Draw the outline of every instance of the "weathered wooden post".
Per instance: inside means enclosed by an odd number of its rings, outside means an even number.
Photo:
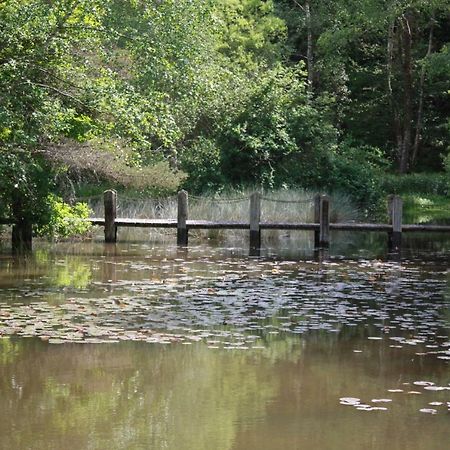
[[[261,231],[260,227],[261,209],[261,194],[257,192],[250,195],[250,256],[258,256],[260,251],[261,243]]]
[[[187,227],[188,213],[188,194],[184,189],[178,193],[178,206],[177,229],[177,245],[185,247],[188,245],[188,231]]]
[[[105,237],[105,242],[110,243],[115,243],[117,240],[117,228],[116,224],[117,210],[117,195],[116,191],[112,190],[108,190],[104,192],[104,213],[105,225],[104,229]]]
[[[320,197],[319,224],[320,222],[319,239],[319,248],[328,248],[330,241],[330,198],[326,195],[321,195]]]
[[[12,214],[14,222],[12,229],[12,249],[13,253],[18,253],[30,251],[32,250],[32,223],[25,212],[24,209],[22,196],[18,195],[13,199],[12,206]]]
[[[402,223],[403,203],[401,197],[397,195],[390,195],[388,198],[388,202],[389,222],[392,226],[392,231],[388,233],[388,246],[389,252],[396,252],[400,251],[401,247],[402,239]]]
[[[322,195],[318,194],[314,196],[314,223],[320,223],[320,202],[321,196]],[[320,246],[320,231],[321,230],[318,229],[314,230],[314,249],[318,249]]]

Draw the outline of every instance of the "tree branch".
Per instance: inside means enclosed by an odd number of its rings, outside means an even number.
[[[293,0],[293,1],[298,7],[304,11],[305,11],[305,9],[297,0]]]
[[[69,98],[79,104],[88,109],[99,111],[86,104],[76,97],[68,93],[49,85],[42,83],[29,81],[29,84],[47,89],[52,91],[62,96]]]

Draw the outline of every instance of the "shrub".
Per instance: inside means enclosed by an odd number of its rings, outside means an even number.
[[[188,177],[184,184],[185,188],[191,191],[198,192],[215,191],[224,185],[224,177],[221,172],[220,167],[221,157],[220,150],[214,141],[203,137],[198,137],[194,142],[183,154],[181,160],[181,167],[184,172],[188,174]]]
[[[349,195],[357,205],[365,209],[368,214],[376,213],[380,210],[385,193],[381,181],[381,168],[386,164],[379,149],[367,146],[354,147],[343,144],[338,153],[334,156],[332,164],[333,168],[328,181],[328,186],[331,191],[341,191]]]
[[[47,223],[38,227],[36,232],[40,236],[46,236],[58,240],[62,238],[67,238],[73,236],[80,236],[89,232],[91,228],[91,224],[87,220],[83,220],[89,218],[90,210],[86,203],[78,203],[73,206],[66,203],[60,198],[51,193],[47,198],[47,203],[49,207],[50,215]]]
[[[217,142],[221,150],[221,170],[227,181],[233,185],[257,184],[270,189],[279,187],[285,184],[293,186],[298,184],[298,175],[307,180],[315,179],[323,173],[316,162],[322,160],[335,147],[337,135],[336,129],[327,121],[326,113],[321,106],[309,101],[306,91],[304,66],[300,65],[291,69],[276,67],[263,73],[242,92],[242,101],[236,114],[226,118],[218,133]],[[292,167],[298,167],[298,171],[292,171]]]

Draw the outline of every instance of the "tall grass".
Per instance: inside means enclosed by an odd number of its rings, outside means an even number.
[[[216,195],[206,195],[199,197],[189,196],[189,219],[197,220],[249,222],[250,195],[252,191],[248,189],[243,191],[232,190]],[[263,197],[261,205],[261,222],[314,222],[313,202],[314,192],[290,189],[286,190],[267,191],[262,193]],[[118,194],[118,218],[165,219],[177,219],[177,200],[176,196],[165,198],[133,198]],[[199,238],[213,240],[220,244],[230,246],[242,245],[247,239],[249,233],[244,230],[191,230],[190,237],[194,239]],[[356,221],[362,219],[362,214],[352,203],[349,198],[343,195],[337,194],[331,197],[331,222],[338,222]],[[165,229],[152,229],[148,237],[149,230],[120,229],[120,239],[138,239],[144,234],[153,241],[166,240],[166,236],[173,237],[174,231]],[[263,235],[263,245],[278,245],[281,240],[307,236],[308,232],[290,231],[264,230]],[[102,198],[97,198],[89,202],[93,212],[92,217],[103,217],[104,212]],[[284,202],[300,202],[298,203],[282,203]]]

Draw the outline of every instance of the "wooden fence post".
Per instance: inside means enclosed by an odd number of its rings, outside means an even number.
[[[177,245],[186,247],[188,244],[188,231],[187,227],[188,213],[188,194],[184,189],[178,193],[178,206],[177,229]]]
[[[257,192],[250,195],[250,254],[253,256],[258,256],[260,250],[261,244],[261,231],[260,227],[261,209],[261,194]]]
[[[320,223],[320,202],[321,196],[322,195],[318,194],[314,196],[314,223]],[[320,230],[316,229],[318,230],[314,230],[314,249],[318,249],[320,246]]]
[[[328,248],[330,241],[330,201],[329,197],[325,195],[320,195],[320,215],[319,246],[321,248]]]
[[[117,195],[116,191],[112,190],[108,190],[104,192],[104,213],[105,225],[104,230],[105,238],[105,242],[110,243],[115,243],[117,240],[117,228],[116,224],[117,210]]]
[[[389,222],[392,226],[392,231],[388,233],[388,246],[389,252],[397,252],[401,249],[402,237],[402,225],[403,203],[401,197],[396,195],[390,195],[388,198],[388,202]]]

